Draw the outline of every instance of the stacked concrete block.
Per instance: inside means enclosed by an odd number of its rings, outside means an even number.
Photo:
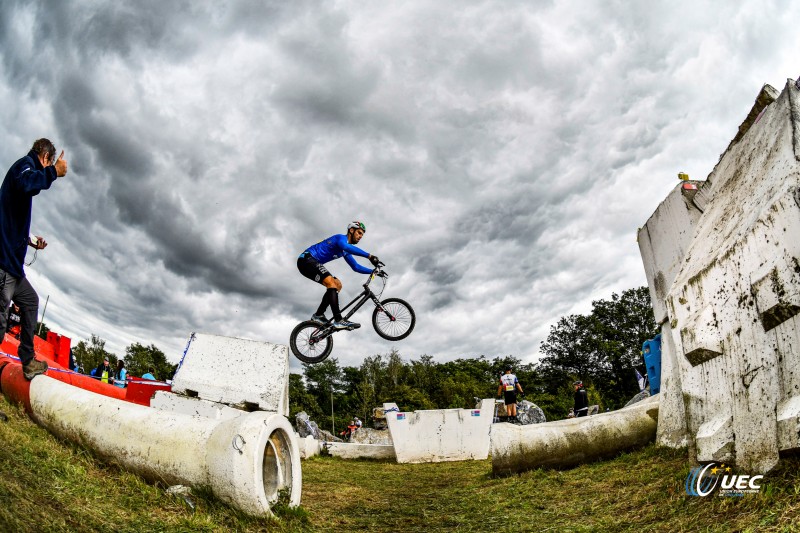
[[[658,209],[638,235],[657,319],[662,322],[662,396],[657,441],[669,445],[681,445],[685,437],[700,461],[735,461],[742,469],[763,473],[777,464],[780,451],[798,448],[798,422],[800,414],[800,327],[800,154],[800,96],[791,79],[781,94],[765,85],[748,119],[715,168],[678,218],[673,213],[678,189]]]

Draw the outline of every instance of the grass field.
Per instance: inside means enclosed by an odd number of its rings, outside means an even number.
[[[349,461],[320,457],[303,462],[303,503],[299,509],[275,508],[277,518],[259,519],[246,516],[219,503],[209,494],[195,490],[189,502],[116,467],[100,464],[90,453],[77,446],[60,441],[31,422],[22,411],[0,399],[0,407],[8,416],[8,422],[0,422],[0,531],[474,531],[478,532],[525,531],[800,531],[800,459],[787,459],[766,478],[760,494],[736,498],[686,496],[683,483],[691,467],[684,452],[651,447],[608,461],[561,472],[537,470],[506,478],[492,478],[490,460],[416,465],[371,461]]]

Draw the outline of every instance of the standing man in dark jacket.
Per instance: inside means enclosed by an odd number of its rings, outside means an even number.
[[[575,417],[585,417],[588,413],[588,399],[586,390],[584,388],[582,381],[575,381],[573,384],[575,388],[574,403],[574,409]]]
[[[18,355],[21,361],[25,378],[29,380],[47,370],[47,363],[34,359],[33,335],[37,319],[39,298],[37,294],[25,276],[24,263],[28,245],[37,250],[45,249],[47,243],[41,236],[30,236],[32,200],[41,190],[48,189],[55,180],[68,172],[63,150],[56,160],[56,149],[52,142],[44,138],[36,141],[28,154],[14,163],[8,171],[0,189],[0,331],[5,332],[10,300],[14,300],[20,309],[21,328]]]

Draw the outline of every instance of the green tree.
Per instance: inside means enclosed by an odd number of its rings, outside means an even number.
[[[575,378],[580,379],[599,394],[597,403],[613,408],[620,408],[638,391],[634,369],[642,364],[640,349],[643,342],[653,337],[659,331],[654,319],[649,293],[647,287],[625,290],[622,295],[612,294],[611,300],[597,300],[592,303],[592,312],[588,315],[572,315],[562,318],[551,329],[549,336],[541,345],[541,351],[545,356],[537,367],[546,393],[553,395],[562,394]],[[554,409],[561,402],[553,402]]]
[[[47,333],[52,330],[44,323],[42,322],[37,322],[35,331],[36,335],[45,340],[47,339]]]
[[[153,368],[155,378],[162,380],[172,379],[177,369],[177,364],[170,364],[167,360],[165,354],[158,348],[155,345],[145,346],[137,342],[130,345],[126,348],[125,362],[129,374],[136,376],[141,376]]]
[[[339,401],[343,396],[343,374],[336,358],[329,358],[318,364],[303,364],[308,393],[313,395],[321,409],[325,414],[325,419],[316,420],[321,429],[344,428],[352,415],[348,414]]]
[[[296,416],[299,412],[304,411],[308,414],[309,418],[315,421],[323,420],[324,414],[314,395],[310,394],[306,388],[302,375],[298,374],[290,374],[289,379],[290,415],[290,420],[294,420]]]

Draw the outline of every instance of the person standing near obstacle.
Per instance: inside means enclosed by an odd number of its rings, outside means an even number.
[[[508,422],[517,422],[517,389],[521,395],[523,391],[517,377],[512,373],[513,369],[509,364],[505,368],[505,372],[500,379],[500,384],[498,388],[498,395],[503,394],[506,411]]]
[[[582,381],[575,381],[573,384],[575,388],[574,403],[574,409],[575,417],[584,417],[588,415],[588,398],[586,390],[584,388]]]
[[[64,150],[56,159],[56,148],[50,140],[43,138],[36,140],[28,154],[14,163],[8,171],[0,188],[0,308],[0,331],[6,332],[9,303],[12,299],[20,307],[20,341],[18,352],[25,378],[29,380],[47,370],[48,366],[46,362],[35,359],[33,339],[38,313],[39,297],[24,274],[24,263],[28,245],[38,251],[46,247],[47,243],[41,236],[30,236],[32,198],[45,189],[49,189],[53,182],[67,173],[67,162],[64,158]]]

